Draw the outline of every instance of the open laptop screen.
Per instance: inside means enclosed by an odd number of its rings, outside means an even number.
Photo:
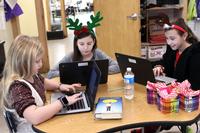
[[[115,53],[116,58],[119,65],[122,76],[123,76],[126,71],[127,66],[132,68],[132,72],[134,73],[135,77],[135,82],[141,84],[146,85],[147,81],[155,82],[155,78],[153,72],[151,62],[142,58],[126,55],[119,53]]]
[[[166,82],[164,83],[169,84],[177,80],[175,79],[170,77],[164,76],[156,76],[155,78],[153,71],[152,65],[150,61],[145,59],[128,55],[121,54],[119,53],[115,53],[120,69],[122,76],[123,76],[125,72],[127,67],[131,67],[133,72],[135,75],[135,82],[145,85],[146,85],[147,81],[156,82],[154,81],[162,82]]]
[[[88,98],[91,104],[91,108],[92,108],[94,104],[97,91],[98,86],[100,79],[101,73],[96,63],[94,62],[93,61],[93,66],[91,70],[90,75],[88,86],[87,85],[86,91]]]
[[[86,85],[89,80],[90,74],[90,70],[93,63],[93,61],[80,61],[78,62],[73,62],[63,63],[59,64],[60,80],[61,83],[70,84],[76,83],[78,82],[82,84],[82,85]],[[107,82],[108,72],[108,66],[109,62],[108,59],[104,59],[100,60],[95,60],[96,63],[101,72],[101,76],[100,83],[105,83]]]
[[[75,103],[64,108],[58,113],[57,113],[58,115],[67,114],[78,113],[83,112],[87,112],[92,110],[94,105],[96,95],[100,78],[101,74],[101,73],[98,67],[95,62],[92,62],[91,68],[89,74],[89,81],[87,83],[86,90],[82,95],[83,99],[78,101]],[[51,96],[51,103],[55,101],[61,96],[65,96],[65,94],[61,92],[53,92]]]

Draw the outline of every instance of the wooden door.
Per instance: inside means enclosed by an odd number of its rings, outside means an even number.
[[[110,56],[114,58],[115,58],[114,52],[118,52],[130,55],[139,56],[140,56],[141,43],[140,26],[140,18],[136,17],[136,19],[131,19],[127,16],[130,16],[135,13],[138,15],[140,14],[140,0],[94,0],[94,8],[95,12],[100,11],[103,17],[104,17],[103,21],[101,21],[101,26],[97,27],[96,30],[98,47],[108,54]]]

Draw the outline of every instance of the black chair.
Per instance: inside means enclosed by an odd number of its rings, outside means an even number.
[[[6,122],[9,129],[9,132],[12,133],[16,133],[17,131],[17,123],[16,125],[15,120],[12,113],[8,111],[4,111],[3,114]],[[37,133],[46,133],[42,131],[41,130],[37,129],[33,126],[32,127],[33,131],[35,131]]]
[[[3,114],[6,122],[9,129],[10,133],[16,133],[17,131],[17,126],[15,122],[15,120],[12,113],[8,111],[4,111]]]
[[[2,76],[3,67],[4,69],[5,59],[6,61],[5,56],[4,45],[5,41],[0,41],[0,80]]]

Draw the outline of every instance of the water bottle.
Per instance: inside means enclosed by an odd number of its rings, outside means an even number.
[[[124,94],[125,98],[129,100],[133,99],[134,95],[134,75],[131,69],[131,67],[127,67],[127,69],[124,75],[124,86],[125,84],[124,89]]]

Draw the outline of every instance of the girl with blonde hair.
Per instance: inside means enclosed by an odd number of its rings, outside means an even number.
[[[63,108],[74,103],[82,98],[80,97],[81,93],[78,93],[71,96],[66,96],[62,97],[53,103],[46,105],[44,105],[46,101],[45,90],[75,91],[78,88],[82,86],[79,83],[70,85],[65,84],[61,84],[52,80],[47,79],[43,77],[38,73],[40,68],[42,67],[42,63],[43,49],[40,42],[34,38],[24,35],[18,35],[11,45],[8,52],[6,62],[3,73],[3,76],[1,81],[2,95],[3,95],[1,100],[3,104],[4,109],[12,113],[17,124],[17,132],[34,132],[32,129],[32,124],[35,125],[39,124],[51,118]]]

